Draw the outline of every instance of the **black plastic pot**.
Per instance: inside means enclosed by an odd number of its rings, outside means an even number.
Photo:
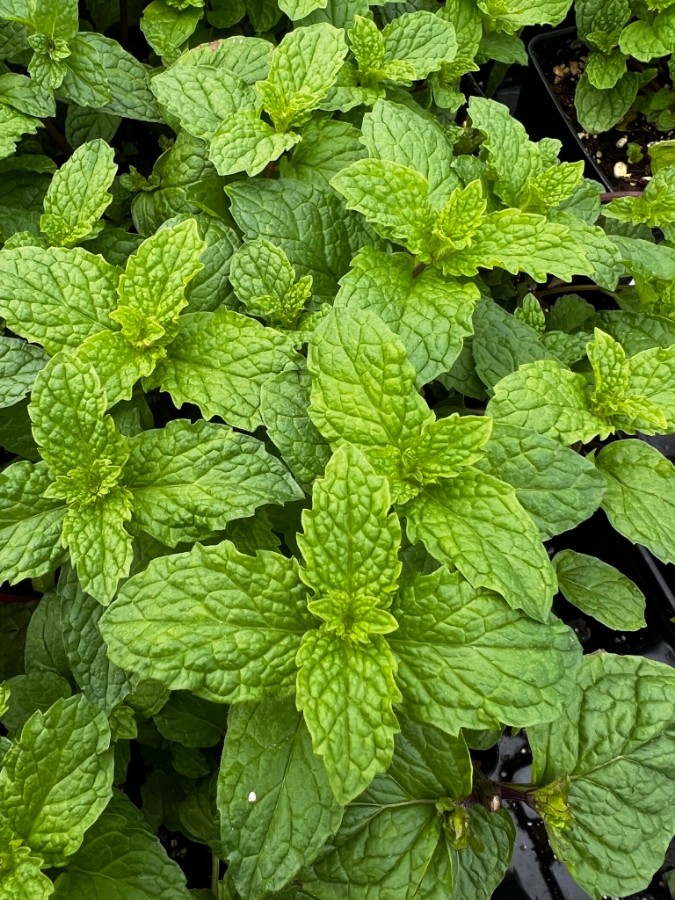
[[[568,162],[583,160],[585,164],[585,176],[600,181],[610,192],[615,186],[590,153],[584,143],[578,136],[576,124],[569,119],[551,85],[545,69],[546,49],[574,40],[577,30],[572,27],[542,33],[531,39],[528,45],[528,52],[534,71],[529,78],[524,78],[515,115],[525,126],[531,139],[536,140],[546,137],[557,137],[562,143],[561,159]]]
[[[614,566],[632,579],[646,596],[646,628],[636,632],[618,632],[607,628],[569,604],[559,594],[554,603],[554,612],[575,631],[586,653],[603,650],[617,654],[643,656],[675,667],[675,625],[670,621],[675,616],[674,567],[661,565],[646,549],[632,544],[613,530],[602,511],[575,529],[551,540],[548,547],[554,552],[569,549],[593,555]],[[509,803],[517,831],[512,864],[505,879],[495,893],[493,900],[590,900],[589,896],[576,884],[566,869],[555,857],[548,843],[543,824],[537,815],[523,804]],[[502,738],[498,753],[490,756],[488,752],[482,769],[493,780],[526,783],[530,781],[531,756],[524,734]],[[632,896],[629,900],[669,900],[669,892],[658,873],[648,888]],[[671,846],[665,869],[675,868],[675,846]]]

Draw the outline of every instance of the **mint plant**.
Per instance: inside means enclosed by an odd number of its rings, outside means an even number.
[[[132,897],[143,900],[409,897],[489,900],[511,862],[516,831],[507,802],[525,804],[543,820],[554,853],[593,898],[643,890],[661,864],[675,825],[672,777],[675,677],[670,666],[637,656],[584,654],[557,595],[609,629],[634,633],[645,627],[647,604],[641,588],[591,546],[571,550],[560,537],[602,510],[615,532],[675,564],[673,464],[642,437],[675,432],[674,170],[664,155],[645,195],[601,203],[602,186],[584,178],[581,163],[559,162],[557,140],[533,141],[502,104],[474,96],[458,121],[459,77],[483,60],[518,61],[524,25],[562,20],[569,0],[523,10],[510,3],[384,4],[327,0],[158,0],[120,4],[0,0],[0,171],[8,186],[0,198],[0,577],[0,895],[35,898]],[[527,737],[533,760],[529,783],[500,781],[478,757],[501,743],[508,729]],[[603,294],[608,310],[588,303],[586,291]]]
[[[607,131],[619,123],[628,115],[642,114],[648,122],[663,132],[669,132],[675,123],[671,78],[671,60],[675,20],[670,2],[659,2],[634,5],[627,2],[601,3],[596,0],[575,0],[574,7],[579,37],[588,45],[589,52],[584,71],[576,89],[575,104],[578,120],[585,130],[595,133]]]

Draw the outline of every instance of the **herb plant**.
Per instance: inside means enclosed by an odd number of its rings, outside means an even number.
[[[583,653],[574,631],[553,612],[557,592],[585,614],[620,632],[644,628],[645,599],[637,584],[593,553],[560,548],[556,538],[602,510],[617,533],[675,564],[675,469],[643,436],[675,432],[675,170],[664,163],[645,194],[601,205],[602,186],[583,178],[582,163],[559,163],[557,140],[534,141],[500,103],[472,96],[465,127],[455,122],[460,76],[484,56],[504,61],[519,53],[519,29],[531,21],[561,21],[568,3],[546,2],[527,13],[507,3],[389,4],[327,0],[158,0],[115,4],[0,0],[1,167],[8,186],[0,201],[0,364],[0,576],[32,593],[0,605],[0,894],[20,898],[299,898],[490,898],[510,863],[516,830],[505,801],[526,803],[543,819],[555,855],[593,898],[640,891],[659,867],[674,829],[675,674],[667,665],[639,657]],[[530,784],[493,782],[478,760],[510,731],[525,731],[534,757]],[[165,850],[170,832],[202,860],[190,880]],[[582,296],[591,287],[613,308],[599,311]]]
[[[589,51],[584,71],[576,89],[575,103],[578,119],[583,128],[594,133],[608,131],[627,116],[641,113],[658,130],[668,132],[675,126],[675,100],[672,87],[673,67],[672,56],[675,43],[675,10],[670,0],[650,0],[644,3],[632,3],[622,0],[607,3],[596,0],[575,0],[574,7],[579,37],[588,45]]]

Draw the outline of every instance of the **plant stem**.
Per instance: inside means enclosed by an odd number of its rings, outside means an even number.
[[[599,291],[607,294],[610,296],[615,297],[617,293],[603,288],[596,285],[562,285],[534,292],[535,296],[539,298],[551,295],[563,293],[581,293],[591,291]]]
[[[642,191],[617,191],[615,192],[607,192],[600,195],[601,203],[605,204],[610,202],[614,199],[622,197],[642,197],[643,193]]]
[[[413,279],[417,278],[419,274],[427,268],[427,264],[422,262],[421,262],[415,266],[412,272],[412,277]]]
[[[214,896],[218,897],[218,890],[220,867],[220,861],[216,854],[212,851],[212,860],[211,883],[211,890]]]
[[[50,138],[56,147],[67,156],[72,156],[74,149],[70,144],[65,137],[54,124],[50,119],[43,119],[46,130]]]

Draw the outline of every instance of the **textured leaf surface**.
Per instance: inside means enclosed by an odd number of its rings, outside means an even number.
[[[4,757],[0,778],[0,799],[7,825],[49,864],[62,865],[65,858],[77,850],[88,827],[96,821],[111,796],[113,769],[112,751],[108,749],[110,741],[110,733],[105,715],[97,711],[81,694],[74,697],[57,701],[46,713],[36,712],[27,723]]]
[[[130,441],[130,457],[125,470],[125,484],[132,494],[134,521],[163,543],[173,547],[180,541],[198,540],[224,528],[230,520],[252,516],[258,506],[268,503],[282,503],[299,498],[301,494],[281,462],[268,454],[263,444],[253,438],[223,426],[202,421],[192,424],[184,420],[176,420],[159,429],[142,432]]]
[[[15,338],[3,336],[0,339],[0,407],[5,408],[11,406],[23,399],[32,387],[37,372],[45,365],[47,358],[40,348]]]
[[[112,200],[109,190],[117,170],[112,149],[105,141],[98,139],[78,147],[70,158],[54,175],[44,200],[44,213],[40,221],[40,227],[53,244],[70,247],[78,243],[92,232],[99,219]]]
[[[0,476],[0,576],[11,584],[29,577],[39,577],[56,568],[65,556],[61,541],[61,532],[66,509],[64,500],[47,498],[43,495],[52,482],[45,463],[34,464],[27,461],[18,461],[2,470]]]
[[[567,444],[579,442],[587,443],[597,435],[603,439],[613,432],[612,426],[591,412],[586,379],[578,373],[572,372],[553,360],[544,360],[521,366],[517,371],[502,379],[495,387],[494,395],[487,407],[487,414],[504,423],[529,429]]]
[[[351,270],[342,278],[340,290],[335,300],[335,307],[340,308],[372,310],[401,339],[411,362],[417,371],[417,386],[427,383],[450,369],[461,350],[464,337],[472,332],[471,314],[479,295],[476,285],[445,277],[434,268],[428,268],[416,277],[412,277],[414,262],[408,254],[386,254],[371,247],[364,247],[353,260]]]
[[[485,587],[500,593],[511,607],[524,610],[532,617],[543,622],[547,621],[556,584],[553,570],[534,523],[519,503],[514,489],[506,483],[472,468],[467,468],[454,478],[441,485],[428,486],[404,508],[410,540],[422,540],[430,553],[440,561],[456,566],[474,587]]]
[[[327,631],[313,630],[307,632],[298,651],[297,704],[302,711],[311,736],[314,752],[323,759],[333,791],[339,802],[348,803],[364,790],[374,777],[388,768],[394,749],[394,735],[399,727],[391,705],[401,698],[394,680],[396,662],[385,641],[378,635],[373,635],[368,644],[354,644]]]
[[[42,344],[51,355],[66,347],[76,348],[87,336],[111,327],[109,313],[117,307],[116,287],[119,276],[118,270],[99,257],[80,249],[24,247],[13,250],[4,250],[0,256],[0,311],[13,331],[32,341]]]
[[[675,563],[675,495],[672,490],[675,485],[675,469],[670,461],[646,443],[636,440],[617,441],[603,449],[597,458],[597,464],[606,481],[606,490],[602,504],[614,528],[633,542],[645,545],[662,561]]]
[[[595,898],[608,894],[640,891],[648,885],[652,873],[661,863],[675,825],[675,797],[670,760],[674,751],[675,677],[670,667],[644,658],[603,654],[585,658],[579,679],[580,694],[567,707],[563,716],[549,725],[538,726],[528,732],[534,755],[533,779],[544,787],[535,795],[556,855],[565,862],[579,884]]]
[[[124,668],[160,682],[172,689],[185,689],[220,703],[262,698],[269,691],[291,692],[296,677],[295,657],[302,635],[313,622],[306,610],[305,594],[294,561],[264,550],[254,557],[242,555],[227,541],[211,547],[197,546],[189,553],[153,560],[145,571],[127,582],[101,621],[101,630],[112,660]]]
[[[297,360],[292,340],[282,333],[262,326],[259,322],[224,308],[214,313],[195,313],[181,317],[181,331],[169,348],[167,358],[160,362],[152,378],[170,393],[177,407],[187,402],[198,405],[207,420],[217,415],[236,427],[252,431],[260,422],[260,390],[266,381],[282,372],[295,368]]]
[[[54,900],[113,900],[187,900],[191,896],[185,885],[185,877],[177,864],[169,858],[138,809],[119,792],[115,792],[110,802],[100,817],[87,832],[81,847],[68,864],[67,870],[56,878]]]
[[[309,733],[292,699],[276,700],[260,704],[237,704],[230,712],[227,736],[221,764],[218,786],[218,799],[223,843],[240,893],[253,899],[282,888],[303,866],[312,862],[325,840],[337,830],[342,816],[341,808],[334,798],[323,764],[313,753]]]
[[[594,557],[564,549],[553,558],[560,591],[570,603],[609,627],[617,630],[634,631],[645,627],[645,599],[640,589],[628,578],[612,566]]]
[[[260,119],[258,113],[243,111],[226,117],[214,134],[210,146],[210,158],[218,173],[223,176],[231,175],[243,171],[250,176],[258,174],[271,162],[279,158],[286,150],[290,150],[301,138],[296,134],[278,133],[268,124]]]
[[[549,437],[527,429],[497,421],[493,429],[484,458],[477,463],[478,468],[512,485],[520,503],[533,519],[543,540],[547,539],[572,528],[589,518],[600,504],[604,491],[604,483],[593,463]]]
[[[403,696],[404,707],[412,717],[432,724],[451,734],[458,734],[461,728],[489,728],[500,722],[520,727],[554,718],[575,688],[573,676],[579,662],[581,651],[573,632],[552,616],[543,623],[536,622],[520,611],[511,609],[500,596],[484,589],[474,588],[457,573],[441,568],[430,575],[416,577],[405,589],[392,609],[400,628],[388,638],[399,664],[397,677]]]

